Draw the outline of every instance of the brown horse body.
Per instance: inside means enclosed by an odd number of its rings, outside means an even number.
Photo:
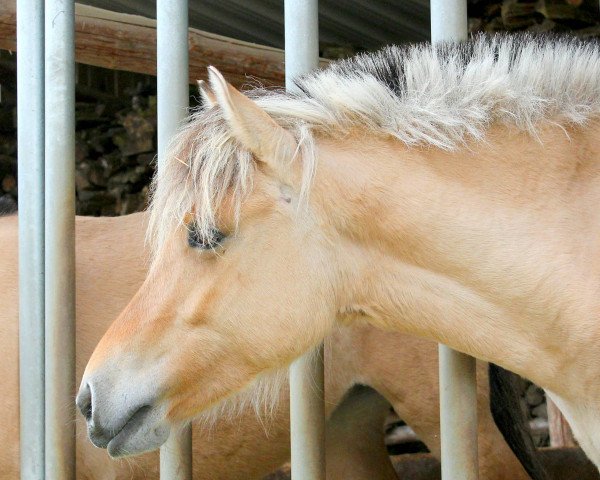
[[[344,394],[357,383],[377,388],[428,445],[434,454],[439,455],[439,431],[436,350],[435,344],[404,335],[378,331],[368,326],[341,328],[333,335],[326,353],[327,371],[326,395],[329,415],[341,401],[347,414],[334,416],[328,425],[328,477],[334,479],[370,480],[394,478],[383,442],[383,420],[388,411],[388,404],[373,396],[343,400]],[[77,376],[81,375],[87,359],[114,317],[127,304],[146,276],[146,255],[143,238],[146,227],[146,214],[136,214],[118,218],[77,218]],[[194,469],[198,477],[216,480],[259,479],[289,459],[289,426],[287,389],[283,388],[279,404],[271,417],[260,419],[249,406],[236,417],[218,418],[211,429],[196,421],[194,428]],[[3,343],[4,361],[0,363],[0,373],[5,394],[0,397],[0,440],[4,446],[0,453],[0,478],[11,479],[18,478],[18,372],[17,217],[0,218],[0,268],[5,285],[0,291],[0,338]],[[103,451],[92,446],[85,437],[85,424],[80,417],[77,424],[77,478],[95,480],[158,478],[158,455],[154,453],[129,460],[114,461]],[[529,478],[504,442],[489,413],[485,368],[480,373],[480,427],[481,479],[492,480]]]

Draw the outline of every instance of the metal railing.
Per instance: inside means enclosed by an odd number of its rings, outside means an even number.
[[[21,479],[72,480],[75,475],[75,431],[73,398],[75,386],[74,272],[75,182],[74,12],[74,3],[57,0],[49,0],[42,4],[36,1],[19,0],[17,7],[18,69],[18,130],[20,177],[19,188],[19,289],[20,371]]]
[[[310,480],[325,480],[325,427],[323,346],[319,345],[316,352],[310,352],[293,362],[289,370],[290,388],[290,429],[291,451],[291,475],[293,479]],[[319,57],[318,0],[285,0],[284,6],[285,42],[285,67],[286,87],[287,91],[294,91],[298,88],[294,83],[295,78],[318,67]]]
[[[73,401],[75,389],[75,87],[74,2],[62,0],[50,0],[45,2],[45,217],[45,474],[46,480],[70,480],[75,478],[75,407]]]
[[[74,2],[66,0],[46,0],[45,7],[36,0],[17,0],[18,77],[19,219],[20,378],[21,478],[25,480],[75,480],[74,391],[75,387],[74,354],[74,216],[75,210],[74,165]],[[477,480],[477,409],[474,359],[440,345],[440,390],[442,445],[442,473],[444,480]],[[158,168],[162,168],[165,147],[188,112],[188,0],[157,0]],[[292,474],[294,480],[321,480],[325,479],[323,346],[293,363],[290,370]],[[293,78],[318,66],[318,0],[285,0],[286,88],[294,90]],[[467,31],[466,0],[431,0],[432,41],[465,40]],[[173,434],[161,451],[161,479],[166,480],[189,480],[192,476],[191,426]]]
[[[44,9],[39,7],[39,0],[17,0],[17,38],[19,53],[17,59],[17,96],[18,112],[17,119],[19,180],[18,185],[19,211],[19,332],[20,396],[20,467],[22,480],[33,480],[43,478],[44,474],[45,389],[44,378],[44,222]]]
[[[444,345],[439,345],[439,381],[442,479],[447,480],[478,480],[477,401],[476,362],[474,358],[454,350]],[[430,0],[431,16],[431,39],[433,43],[466,40],[468,32],[467,0]]]
[[[188,0],[157,0],[157,106],[158,148],[158,169],[163,169],[165,152],[171,139],[187,116],[189,103],[189,88],[188,31]],[[169,438],[160,451],[160,478],[170,480],[192,480],[192,436],[191,425],[187,425],[181,430],[173,430]]]

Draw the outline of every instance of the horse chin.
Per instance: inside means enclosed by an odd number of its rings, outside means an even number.
[[[158,449],[161,445],[165,443],[169,436],[171,428],[169,424],[164,420],[164,416],[159,408],[153,408],[148,406],[140,409],[133,415],[119,433],[112,438],[108,443],[107,448],[109,455],[113,458],[120,458],[139,454]]]

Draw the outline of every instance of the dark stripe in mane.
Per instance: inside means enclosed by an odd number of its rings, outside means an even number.
[[[523,34],[517,35],[475,36],[465,43],[423,44],[388,47],[384,50],[333,63],[326,68],[301,77],[297,82],[300,91],[291,93],[265,89],[250,90],[246,93],[276,122],[296,137],[302,153],[296,157],[304,172],[300,190],[305,202],[317,161],[315,145],[319,137],[338,138],[358,129],[381,137],[392,138],[408,147],[426,146],[446,150],[462,149],[468,142],[483,141],[492,124],[511,126],[535,136],[539,126],[550,124],[571,128],[580,128],[587,122],[600,118],[600,49],[597,41],[583,41],[574,37]],[[233,210],[238,212],[244,195],[252,190],[253,158],[231,131],[219,107],[197,111],[176,138],[167,156],[166,167],[154,180],[150,233],[155,247],[163,242],[173,222],[181,223],[189,211],[196,211],[196,226],[208,236],[214,227],[214,216],[225,191],[236,192],[232,200]]]
[[[402,96],[406,88],[405,79],[405,68],[406,60],[411,57],[416,49],[430,49],[430,42],[421,42],[398,45],[392,45],[375,52],[362,53],[350,58],[333,62],[327,67],[327,71],[332,71],[342,76],[351,76],[360,73],[371,74],[398,96]],[[458,59],[460,64],[466,67],[473,58],[475,52],[482,44],[486,44],[493,49],[495,60],[498,60],[498,53],[502,43],[497,41],[508,37],[513,40],[517,47],[511,52],[510,65],[512,66],[522,49],[534,45],[539,47],[543,46],[547,48],[549,44],[567,44],[574,48],[589,45],[597,46],[600,42],[598,38],[582,39],[569,35],[557,33],[545,33],[535,34],[519,32],[514,34],[496,34],[492,36],[481,34],[475,35],[465,42],[455,43],[441,43],[435,46],[441,58],[447,58]],[[305,79],[312,77],[312,73],[300,77],[295,82],[297,86],[306,96],[310,97],[310,91],[304,84]]]

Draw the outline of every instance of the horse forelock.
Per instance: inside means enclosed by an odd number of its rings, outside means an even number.
[[[199,110],[192,115],[187,123],[171,141],[163,168],[158,169],[153,179],[151,190],[150,220],[147,239],[155,253],[176,226],[189,224],[190,213],[194,219],[194,228],[201,237],[210,238],[218,224],[217,213],[226,200],[233,219],[233,225],[237,227],[241,205],[247,194],[252,190],[255,165],[252,153],[241,145],[231,132],[220,108],[216,107]],[[296,123],[293,127],[299,146],[298,152],[293,161],[302,161],[303,170],[300,196],[302,200],[306,198],[314,169],[313,137],[306,125]],[[292,128],[283,118],[274,116],[286,126]]]
[[[313,141],[315,136],[340,137],[358,129],[366,130],[370,134],[393,137],[408,146],[427,145],[443,149],[455,149],[470,140],[482,140],[489,126],[495,123],[511,125],[534,134],[541,123],[550,122],[566,125],[579,125],[600,114],[600,49],[597,42],[572,38],[525,35],[476,36],[467,42],[457,44],[393,46],[332,64],[326,68],[297,79],[300,91],[295,93],[256,88],[246,93],[279,124],[294,134],[302,147],[300,158],[304,169],[302,192],[306,197],[314,169]],[[236,217],[244,197],[251,191],[254,166],[252,155],[234,138],[218,106],[197,111],[170,144],[164,167],[154,176],[149,236],[155,247],[163,242],[169,231],[193,211],[199,233],[209,236],[216,223],[215,213],[227,195],[232,197],[230,203]]]
[[[198,111],[191,116],[189,121],[172,140],[163,166],[157,170],[152,182],[149,233],[148,237],[155,251],[165,240],[167,236],[176,226],[185,224],[191,213],[194,217],[194,227],[202,237],[209,238],[216,225],[216,210],[223,202],[226,195],[234,196],[231,203],[237,211],[251,183],[253,166],[251,154],[240,145],[231,134],[218,107]]]

